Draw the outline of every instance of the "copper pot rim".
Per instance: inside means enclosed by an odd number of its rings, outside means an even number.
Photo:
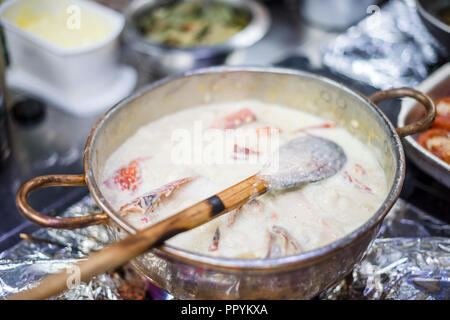
[[[161,257],[179,260],[192,264],[199,264],[222,269],[257,270],[271,270],[309,264],[324,259],[334,252],[351,244],[366,233],[379,225],[399,197],[405,175],[405,157],[400,138],[395,128],[379,107],[366,96],[342,83],[323,76],[308,72],[276,67],[236,67],[221,66],[206,68],[190,71],[180,75],[168,77],[146,86],[134,94],[120,102],[103,114],[93,128],[86,142],[84,153],[84,169],[86,182],[91,195],[100,207],[109,217],[116,224],[123,230],[130,234],[134,234],[138,231],[128,223],[111,207],[102,194],[98,186],[91,168],[91,157],[92,147],[98,133],[112,115],[130,102],[148,91],[153,90],[173,80],[197,75],[228,72],[252,72],[282,74],[311,78],[328,83],[360,99],[367,107],[372,108],[375,113],[382,121],[383,125],[392,138],[396,167],[393,182],[389,192],[382,204],[369,220],[349,234],[327,245],[299,254],[277,258],[263,259],[240,259],[209,256],[174,247],[168,244],[164,244],[157,248],[152,249],[151,252]]]

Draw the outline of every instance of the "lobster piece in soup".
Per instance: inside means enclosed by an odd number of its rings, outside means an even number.
[[[347,161],[342,170],[328,179],[283,191],[269,192],[250,201],[244,205],[201,226],[171,238],[166,243],[185,250],[208,255],[235,258],[271,258],[294,254],[314,249],[330,243],[348,234],[366,222],[377,210],[384,200],[388,191],[384,172],[374,156],[366,145],[332,121],[307,113],[280,106],[251,100],[238,102],[204,105],[165,116],[142,127],[113,153],[107,161],[102,176],[101,190],[106,199],[130,224],[139,229],[164,219],[257,173],[268,160],[276,157],[276,150],[286,142],[300,135],[315,135],[334,141],[342,147],[347,156]]]

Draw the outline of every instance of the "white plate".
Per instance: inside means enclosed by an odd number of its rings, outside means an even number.
[[[414,136],[407,136],[404,140],[405,151],[411,160],[422,170],[445,185],[450,188],[450,165],[419,145]],[[446,96],[450,96],[450,63],[447,63],[432,74],[417,87],[417,90],[421,91],[430,95],[433,100]],[[402,104],[401,110],[398,117],[398,126],[403,127],[410,113],[418,107],[417,102],[410,100],[405,100]]]

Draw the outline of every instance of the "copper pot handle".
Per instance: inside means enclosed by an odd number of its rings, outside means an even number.
[[[29,193],[36,189],[40,188],[56,186],[82,186],[86,185],[85,179],[84,175],[47,175],[33,178],[22,185],[19,189],[16,195],[16,205],[20,212],[28,219],[35,223],[45,227],[68,229],[82,228],[85,227],[104,223],[108,220],[108,216],[104,212],[78,217],[63,218],[59,217],[52,217],[44,215],[34,210],[28,202],[28,197]]]
[[[396,130],[399,136],[403,138],[403,137],[417,133],[426,129],[430,127],[436,116],[436,108],[434,103],[431,98],[427,95],[423,93],[413,89],[409,88],[396,88],[398,89],[393,89],[381,91],[377,91],[368,98],[375,104],[388,99],[395,98],[409,97],[413,98],[424,106],[426,110],[426,114],[423,118],[418,121],[397,129]]]

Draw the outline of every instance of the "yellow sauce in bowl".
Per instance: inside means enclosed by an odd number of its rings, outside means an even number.
[[[47,9],[36,7],[34,1],[26,2],[21,4],[14,14],[8,17],[8,13],[5,14],[8,20],[20,28],[52,44],[65,49],[73,49],[88,46],[100,41],[109,35],[113,30],[113,22],[103,15],[89,8],[70,1],[63,1]],[[44,4],[52,4],[54,1],[44,1]]]

